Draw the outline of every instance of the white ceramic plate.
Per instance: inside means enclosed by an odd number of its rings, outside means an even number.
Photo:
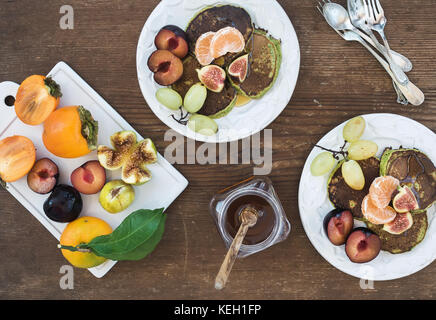
[[[392,280],[410,275],[422,269],[434,261],[436,257],[436,223],[435,218],[436,210],[434,205],[427,212],[429,224],[426,236],[422,242],[409,252],[395,255],[383,250],[374,260],[364,264],[357,264],[350,261],[346,255],[344,246],[335,246],[330,243],[323,229],[323,220],[326,214],[334,208],[328,199],[327,188],[328,175],[321,177],[313,177],[310,172],[310,165],[312,161],[322,150],[314,148],[307,159],[304,167],[299,186],[299,206],[302,223],[306,233],[316,250],[329,262],[335,267],[348,274],[359,278],[371,280]],[[402,146],[406,148],[417,148],[429,156],[432,161],[436,164],[436,134],[416,121],[395,114],[371,114],[363,115],[368,125],[362,138],[374,141],[379,145],[379,158],[386,147],[398,148]],[[325,147],[338,149],[343,143],[342,130],[345,122],[324,136],[317,144]]]
[[[166,208],[175,200],[188,184],[187,180],[170,164],[158,153],[158,162],[147,167],[152,172],[152,179],[147,183],[141,186],[135,187],[135,200],[129,208],[117,214],[111,214],[107,212],[99,205],[98,195],[82,195],[83,205],[81,216],[93,216],[103,219],[114,229],[132,212],[141,209],[147,209]],[[142,139],[140,135],[97,93],[76,73],[65,62],[59,62],[49,73],[61,87],[63,95],[60,101],[60,107],[72,105],[82,105],[90,111],[95,119],[99,122],[99,130],[98,143],[110,146],[110,136],[117,131],[126,130],[131,130],[137,133],[138,139]],[[32,140],[37,150],[37,159],[47,157],[51,159],[58,165],[60,172],[60,178],[59,183],[71,185],[70,175],[73,170],[88,161],[98,159],[95,151],[83,157],[72,159],[58,158],[47,151],[42,141],[43,125],[35,126],[30,126],[23,123],[17,118],[13,107],[5,106],[4,99],[9,95],[15,96],[19,85],[12,82],[0,82],[0,140],[13,135],[23,135]],[[47,218],[43,210],[43,204],[49,195],[39,195],[30,190],[25,177],[15,182],[8,184],[8,191],[59,240],[60,236],[67,224],[55,222]],[[94,268],[88,269],[98,278],[104,276],[116,262],[109,260]],[[120,170],[116,171],[106,171],[108,181],[120,179]]]
[[[140,36],[137,49],[137,70],[139,84],[145,100],[156,116],[168,126],[183,135],[196,140],[214,143],[228,142],[245,138],[262,130],[270,124],[283,110],[287,106],[294,90],[298,76],[300,61],[300,52],[298,40],[292,24],[287,15],[279,4],[274,0],[261,0],[223,1],[205,0],[164,0],[159,3],[146,22]],[[185,29],[190,21],[198,11],[207,6],[215,6],[221,4],[233,4],[244,8],[251,16],[252,20],[256,26],[268,30],[272,36],[282,41],[282,52],[283,58],[279,74],[273,88],[261,99],[252,101],[243,107],[236,107],[225,117],[217,120],[219,130],[217,134],[209,137],[195,133],[172,119],[171,116],[174,112],[161,105],[155,97],[156,90],[160,87],[153,79],[153,75],[149,70],[147,66],[148,57],[155,51],[154,39],[161,27],[170,24],[176,25]]]

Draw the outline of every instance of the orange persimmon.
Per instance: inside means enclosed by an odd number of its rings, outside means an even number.
[[[31,140],[23,136],[11,136],[0,141],[0,180],[3,182],[14,182],[25,176],[32,168],[36,159],[36,153],[34,144]]]
[[[49,116],[58,106],[60,98],[62,95],[59,85],[50,77],[45,77],[41,75],[32,75],[25,79],[21,84],[17,91],[15,103],[15,111],[19,119],[23,122],[29,125],[38,125],[44,122]]]
[[[82,106],[71,106],[58,109],[51,114],[44,123],[43,140],[44,145],[50,152],[59,157],[66,158],[75,158],[83,156],[96,149],[98,136],[98,122],[94,120],[90,112]]]

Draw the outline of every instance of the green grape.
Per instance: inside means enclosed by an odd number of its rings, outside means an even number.
[[[206,116],[202,115],[195,114],[190,117],[190,118],[187,124],[188,128],[189,128],[195,132],[205,135],[210,136],[215,135],[218,130],[218,126],[216,122],[212,119]]]
[[[364,140],[360,140],[355,142],[351,143],[347,151],[348,151],[348,158],[352,160],[364,160],[372,157],[376,155],[378,148],[377,144],[371,141]]]
[[[347,122],[343,129],[343,139],[349,142],[354,142],[359,140],[363,134],[366,126],[365,120],[363,117],[359,116],[352,119]]]
[[[331,171],[336,164],[336,160],[330,152],[322,152],[313,159],[315,160],[312,161],[310,169],[313,176],[321,176]]]
[[[365,184],[365,178],[363,172],[359,163],[353,160],[349,160],[345,162],[342,165],[341,172],[342,170],[342,175],[347,185],[351,188],[355,190],[361,190],[364,188]]]
[[[182,98],[179,93],[174,90],[170,88],[161,88],[157,90],[156,95],[157,100],[163,105],[168,108],[172,110],[178,110],[182,104],[183,103]]]
[[[184,100],[184,107],[187,111],[191,113],[195,113],[199,111],[202,107],[207,97],[207,88],[200,83],[198,83],[191,86],[191,87],[186,94]]]

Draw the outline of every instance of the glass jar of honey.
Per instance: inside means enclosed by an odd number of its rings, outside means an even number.
[[[238,255],[239,258],[245,257],[265,249],[284,240],[288,237],[291,227],[278,197],[269,178],[256,176],[240,182],[217,193],[212,199],[210,203],[210,212],[214,219],[219,233],[223,239],[227,248],[229,248],[241,224],[239,216],[243,209],[248,206],[254,208],[259,214],[257,223],[248,230]]]

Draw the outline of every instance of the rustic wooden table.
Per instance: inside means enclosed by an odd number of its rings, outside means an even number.
[[[291,102],[270,127],[273,131],[273,170],[270,176],[293,227],[289,240],[261,253],[236,263],[228,287],[220,293],[213,288],[213,282],[226,251],[208,212],[208,201],[216,191],[251,175],[253,165],[176,165],[190,182],[189,187],[169,208],[165,235],[157,250],[143,261],[118,263],[103,279],[97,279],[86,270],[74,269],[74,290],[60,290],[60,267],[66,262],[56,247],[57,241],[7,191],[0,191],[0,253],[0,298],[63,299],[233,299],[240,298],[263,299],[372,299],[433,298],[436,294],[436,263],[418,273],[397,281],[375,282],[373,290],[361,290],[358,280],[335,269],[318,254],[305,235],[299,216],[297,198],[300,174],[312,144],[335,126],[352,117],[360,114],[388,112],[400,114],[414,119],[436,131],[436,69],[433,64],[436,59],[436,7],[433,0],[382,0],[390,22],[386,26],[391,46],[411,58],[415,66],[409,77],[426,93],[426,103],[420,107],[401,106],[396,103],[391,81],[377,61],[356,43],[347,43],[328,27],[314,6],[316,1],[280,0],[282,5],[294,24],[301,45],[301,68],[298,83]],[[24,1],[0,0],[0,81],[11,80],[19,83],[29,74],[45,74],[60,60],[66,61],[129,122],[143,135],[152,137],[161,153],[169,143],[163,141],[163,134],[168,129],[148,108],[138,86],[135,57],[138,38],[145,21],[159,1],[155,0],[140,1],[72,0],[68,2],[74,9],[74,30],[60,30],[59,1]]]

